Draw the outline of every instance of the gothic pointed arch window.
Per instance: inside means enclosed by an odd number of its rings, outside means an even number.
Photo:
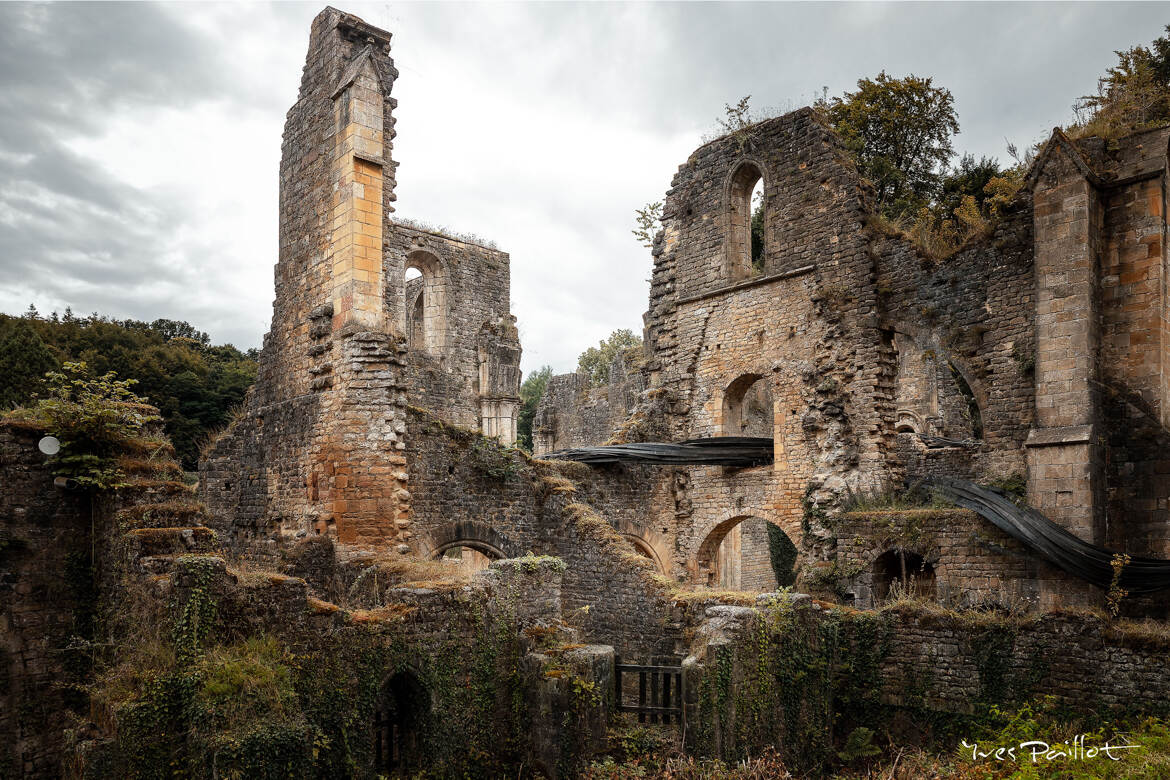
[[[437,356],[445,351],[447,336],[447,279],[443,264],[433,253],[423,250],[414,250],[406,256],[402,308],[405,313],[405,332],[410,350]]]
[[[726,268],[728,278],[732,281],[738,281],[762,272],[765,264],[767,206],[763,173],[760,167],[753,161],[743,161],[736,168],[730,179],[728,187],[728,224]]]

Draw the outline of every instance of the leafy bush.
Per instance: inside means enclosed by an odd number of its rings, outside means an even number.
[[[60,440],[61,450],[53,459],[54,474],[76,480],[80,487],[103,490],[119,486],[125,478],[115,461],[127,443],[142,436],[147,425],[161,420],[148,405],[130,390],[136,380],[118,380],[112,371],[96,378],[84,363],[65,363],[62,372],[50,372],[46,375],[47,395],[31,407],[10,413],[15,417],[40,424]]]
[[[244,353],[230,345],[211,345],[208,335],[186,322],[160,319],[148,323],[134,320],[115,320],[95,315],[82,318],[67,310],[63,318],[55,313],[45,318],[32,309],[20,318],[0,314],[0,408],[28,403],[44,391],[42,376],[68,362],[85,362],[96,375],[114,372],[119,378],[138,380],[134,390],[159,409],[167,433],[185,469],[195,470],[201,442],[213,431],[225,427],[256,376],[255,351]]]

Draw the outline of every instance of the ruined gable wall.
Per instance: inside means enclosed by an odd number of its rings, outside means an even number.
[[[394,198],[394,164],[390,157],[394,100],[387,94],[397,74],[389,57],[389,34],[330,7],[314,20],[299,99],[288,114],[281,163],[280,259],[277,264],[273,323],[262,351],[257,381],[235,425],[207,452],[201,466],[201,494],[223,530],[240,545],[260,544],[285,536],[330,532],[346,543],[396,543],[409,550],[401,468],[405,412],[404,343],[390,330],[381,294],[383,222]]]
[[[510,257],[503,251],[395,222],[385,241],[386,253],[384,258],[386,311],[394,312],[403,333],[407,327],[407,306],[415,302],[414,294],[403,295],[405,270],[420,253],[425,255],[422,281],[409,288],[409,294],[420,288],[426,301],[434,310],[426,316],[436,324],[426,348],[410,348],[407,375],[411,401],[457,426],[495,432],[484,428],[485,415],[490,426],[502,403],[511,414],[502,437],[508,444],[515,440],[514,419],[519,400],[520,346],[514,318],[510,312]]]
[[[844,478],[864,471],[879,482],[886,474],[893,440],[892,382],[894,353],[878,329],[873,264],[863,226],[867,195],[836,137],[807,108],[715,141],[698,149],[676,175],[666,199],[663,234],[656,243],[650,309],[646,316],[652,386],[662,391],[674,438],[724,434],[725,393],[736,378],[756,374],[766,382],[772,399],[776,465],[726,473],[721,469],[690,469],[687,490],[694,510],[679,533],[687,534],[691,575],[701,579],[700,549],[739,517],[758,517],[777,523],[799,545],[806,487],[827,488],[826,499],[844,487]],[[733,183],[743,165],[754,165],[763,174],[766,208],[764,261],[758,273],[738,277],[729,264]]]
[[[1033,490],[1055,497],[1066,462],[1028,468],[1027,439],[1039,408],[1071,413],[1074,403],[1037,390],[1037,306],[1048,306],[1053,316],[1043,333],[1062,337],[1071,312],[1037,299],[1036,225],[1047,225],[1026,188],[1006,210],[992,232],[943,261],[931,261],[904,238],[885,232],[869,219],[868,192],[830,134],[807,112],[797,112],[703,146],[679,169],[666,200],[664,229],[654,245],[655,269],[646,321],[651,392],[660,394],[670,439],[728,434],[727,406],[731,382],[746,375],[766,378],[772,403],[776,464],[770,469],[690,469],[680,478],[688,511],[675,516],[689,576],[703,582],[710,549],[739,517],[763,517],[798,535],[806,486],[813,506],[832,501],[848,481],[873,489],[908,478],[947,475],[992,481],[1030,471]],[[1101,195],[1100,224],[1083,236],[1075,230],[1057,241],[1088,241],[1085,252],[1105,256],[1098,332],[1070,346],[1069,360],[1096,360],[1096,344],[1103,339],[1102,375],[1106,382],[1133,389],[1131,395],[1113,394],[1106,402],[1106,429],[1113,432],[1110,493],[1118,514],[1132,519],[1128,527],[1113,523],[1117,543],[1136,535],[1144,545],[1162,537],[1165,484],[1159,451],[1164,429],[1148,425],[1160,412],[1163,306],[1156,304],[1163,284],[1163,191],[1158,140],[1143,139],[1140,152],[1128,141],[1108,153],[1115,172],[1143,170],[1142,179],[1111,186]],[[736,230],[733,188],[745,164],[763,173],[767,242],[761,269],[737,276],[728,257],[729,236]],[[903,421],[920,433],[965,441],[959,445],[927,447],[914,433],[894,433]],[[1064,298],[1058,278],[1044,276],[1046,302]],[[554,398],[547,406],[575,424],[585,413],[564,414],[570,399]],[[982,425],[981,438],[969,407],[973,401]],[[833,534],[818,534],[830,556]],[[1068,252],[1048,243],[1054,260]],[[1062,195],[1041,189],[1047,204]]]

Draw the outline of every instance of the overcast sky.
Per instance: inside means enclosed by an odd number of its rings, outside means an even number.
[[[639,331],[647,302],[650,256],[630,234],[635,208],[662,197],[676,168],[713,128],[725,104],[750,93],[753,106],[787,109],[806,104],[824,86],[834,95],[877,73],[928,75],[953,92],[962,127],[955,149],[1005,158],[1005,139],[1028,145],[1071,117],[1070,106],[1114,60],[1113,50],[1151,42],[1170,19],[1167,4],[453,4],[351,3],[340,7],[393,32],[397,110],[398,214],[490,238],[511,254],[513,314],[518,315],[526,372],[548,362],[560,373],[574,368],[577,354],[618,327]],[[311,20],[323,5],[111,4],[4,5],[0,10],[0,311],[94,311],[118,317],[186,319],[219,341],[257,347],[270,321],[277,245],[277,191],[280,142],[285,112],[295,99]]]

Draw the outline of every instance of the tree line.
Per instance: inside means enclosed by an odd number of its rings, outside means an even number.
[[[226,427],[256,376],[257,349],[242,352],[230,344],[212,345],[208,335],[187,322],[165,319],[151,321],[118,320],[94,314],[80,318],[67,309],[64,315],[41,316],[32,306],[23,316],[0,315],[0,410],[26,405],[47,394],[45,373],[59,370],[67,363],[83,362],[95,376],[113,372],[122,380],[134,380],[133,391],[158,407],[167,432],[185,469],[195,470],[201,445],[213,431]]]

